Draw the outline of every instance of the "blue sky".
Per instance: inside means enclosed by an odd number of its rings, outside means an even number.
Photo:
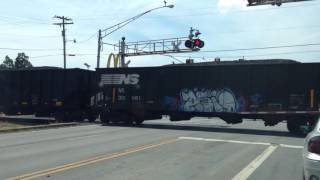
[[[124,35],[128,41],[132,41],[179,37],[188,35],[188,31],[191,26],[198,29],[202,32],[201,38],[205,41],[206,45],[201,52],[184,54],[174,54],[175,57],[183,61],[189,57],[194,58],[196,62],[213,60],[216,56],[224,60],[230,60],[242,58],[251,59],[286,58],[298,60],[304,62],[317,62],[320,58],[320,46],[314,46],[274,49],[247,51],[223,52],[216,53],[206,52],[216,50],[290,45],[301,44],[320,43],[320,0],[298,3],[292,3],[284,4],[280,7],[271,6],[251,7],[246,7],[244,0],[167,0],[169,4],[175,4],[175,9],[161,9],[148,14],[135,21],[104,39],[107,43],[117,43]],[[84,63],[89,63],[93,69],[96,65],[97,41],[96,34],[99,28],[103,29],[149,9],[163,5],[163,0],[94,0],[90,1],[84,0],[72,0],[68,1],[62,0],[31,0],[27,1],[21,0],[2,1],[0,19],[0,60],[8,55],[14,59],[18,52],[25,52],[34,66],[57,66],[62,67],[63,63],[62,54],[62,45],[61,28],[51,24],[58,21],[52,18],[54,15],[67,16],[73,19],[74,25],[67,26],[67,36],[69,40],[76,39],[78,43],[67,42],[67,53],[78,55],[74,57],[68,57],[67,66],[72,67],[84,68]],[[175,60],[168,57],[160,56],[145,56],[141,57],[130,57],[131,66],[156,66],[170,63]],[[101,63],[101,68],[106,65],[108,54],[114,51],[111,47],[104,46]],[[24,50],[10,50],[1,48],[11,48]],[[27,49],[39,49],[33,51]]]

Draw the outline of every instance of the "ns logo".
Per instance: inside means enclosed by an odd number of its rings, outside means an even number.
[[[140,75],[138,74],[102,74],[101,76],[101,80],[99,84],[100,86],[107,85],[137,85],[139,82]]]

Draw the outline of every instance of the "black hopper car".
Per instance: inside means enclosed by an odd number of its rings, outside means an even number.
[[[188,120],[193,117],[218,117],[229,123],[241,123],[243,119],[262,119],[266,126],[272,126],[286,120],[289,132],[298,134],[302,132],[301,127],[313,125],[317,120],[319,115],[320,75],[320,63],[300,63],[292,61],[277,61],[256,61],[238,62],[171,65],[167,66],[157,67],[115,68],[98,69],[99,89],[97,97],[97,104],[101,109],[101,120],[105,123],[116,123],[120,121],[139,124],[146,120],[159,119],[163,115],[169,115],[172,121]]]
[[[21,69],[13,70],[0,70],[0,98],[0,112],[9,115],[28,115],[33,114],[39,117],[54,117],[58,120],[63,121],[72,121],[74,120],[81,121],[85,119],[92,121],[97,118],[98,114],[94,109],[94,99],[96,80],[95,72],[79,69],[69,69],[65,70],[59,68],[46,67],[42,68]]]

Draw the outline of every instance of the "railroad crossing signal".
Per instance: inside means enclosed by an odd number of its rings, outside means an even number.
[[[152,40],[133,42],[125,42],[125,38],[121,38],[123,39],[117,44],[112,44],[101,42],[101,45],[105,44],[112,45],[114,49],[119,51],[119,55],[110,54],[108,61],[108,67],[110,67],[113,58],[114,67],[128,67],[129,62],[125,63],[125,57],[135,56],[154,55],[162,55],[176,53],[185,53],[196,52],[203,48],[205,43],[198,37],[201,33],[197,30],[192,28],[191,27],[190,32],[188,37],[183,37],[163,39]],[[186,48],[180,47],[184,41]],[[123,59],[120,61],[124,63],[119,64],[120,58]]]
[[[185,42],[185,46],[188,48],[192,49],[196,49],[203,48],[204,46],[204,41],[203,41],[199,39],[194,39],[196,40],[186,40]]]
[[[203,42],[200,38],[199,40],[199,35],[201,34],[199,30],[194,29],[191,27],[189,35],[189,39],[185,41],[185,46],[190,49],[196,50],[196,49],[200,50],[199,49],[204,47],[204,40]]]
[[[199,51],[202,47],[203,49],[205,42],[198,38],[201,33],[197,30],[192,28],[190,30],[189,36],[185,37],[172,38],[164,39],[152,40],[133,42],[125,42],[123,37],[121,42],[120,40],[118,44],[110,44],[114,46],[114,48],[118,50],[121,57],[122,58],[133,56],[152,55],[160,55],[176,53],[183,53],[194,52]],[[179,46],[183,44],[183,43],[184,41],[186,49]],[[121,61],[124,62],[124,60]]]

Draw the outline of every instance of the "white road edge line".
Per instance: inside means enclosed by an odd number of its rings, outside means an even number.
[[[188,140],[196,140],[201,141],[216,142],[226,142],[230,143],[245,144],[260,145],[270,146],[272,144],[270,143],[257,142],[241,141],[231,140],[215,139],[208,139],[204,138],[188,137],[179,137],[179,139]]]
[[[263,153],[258,156],[251,162],[242,170],[235,176],[231,179],[234,180],[245,180],[261,165],[274,151],[278,146],[277,146],[272,145],[268,147]]]
[[[188,140],[202,141],[213,142],[221,142],[234,143],[241,144],[258,145],[272,146],[271,145],[287,148],[299,149],[303,149],[303,146],[292,145],[284,144],[276,144],[272,143],[258,142],[240,141],[232,140],[214,139],[201,138],[193,137],[180,137],[177,139]]]
[[[279,144],[280,147],[283,147],[297,149],[303,149],[303,146],[287,145],[288,144]]]

